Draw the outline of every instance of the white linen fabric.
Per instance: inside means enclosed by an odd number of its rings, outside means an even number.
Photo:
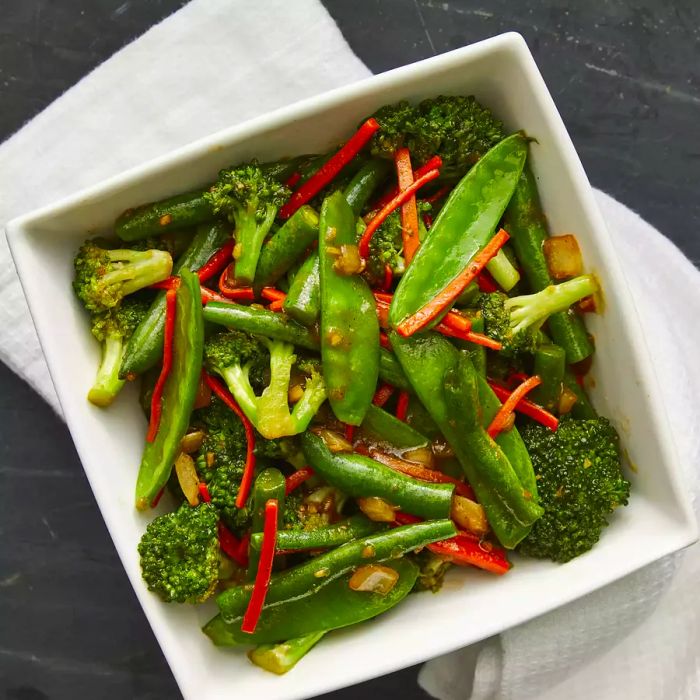
[[[113,56],[0,146],[0,224],[202,136],[314,94],[369,76],[370,72],[352,52],[328,14],[317,0],[270,0],[254,4],[239,0],[195,0]],[[427,663],[419,678],[426,691],[444,700],[462,699],[579,698],[618,699],[623,692],[640,700],[700,697],[699,665],[695,650],[700,648],[700,604],[694,585],[700,574],[700,549],[694,547],[683,556],[670,557],[583,599],[483,643]],[[645,327],[656,329],[647,337],[666,395],[677,444],[684,464],[695,465],[698,459],[698,416],[693,394],[700,386],[700,367],[686,362],[700,345],[700,333],[694,321],[700,316],[700,275],[676,247],[634,213],[600,191],[597,198],[626,266]],[[60,410],[4,237],[0,241],[0,359],[38,391],[56,411]],[[697,474],[688,474],[688,482],[697,488]]]

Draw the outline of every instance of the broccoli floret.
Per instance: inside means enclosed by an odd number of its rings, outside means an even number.
[[[536,474],[540,503],[545,509],[544,515],[535,522],[530,533],[519,546],[519,551],[528,556],[551,559],[558,562],[566,562],[591,549],[599,539],[603,528],[607,525],[607,516],[619,506],[627,504],[631,485],[624,477],[621,469],[619,439],[617,432],[606,418],[588,420],[564,419],[554,433],[540,424],[528,424],[521,431]]]
[[[223,214],[235,225],[234,235],[236,242],[234,250],[236,282],[241,286],[252,284],[255,274],[262,245],[273,224],[278,210],[286,201],[290,194],[290,190],[260,168],[256,161],[220,171],[218,179],[205,195],[215,212]]]
[[[292,368],[296,359],[293,345],[284,342],[261,337],[259,342],[243,334],[234,334],[229,332],[216,335],[209,339],[205,346],[205,362],[208,370],[221,376],[243,411],[264,438],[273,439],[298,434],[304,431],[326,397],[325,385],[322,376],[313,370],[307,380],[302,395],[290,412],[288,395]],[[258,354],[259,343],[266,347],[269,353],[270,381],[258,397],[251,384],[250,372]]]
[[[439,155],[443,162],[441,173],[443,177],[458,178],[465,174],[470,167],[491,148],[505,137],[504,125],[498,120],[472,96],[440,96],[413,106],[405,101],[382,107],[374,116],[382,127],[373,137],[371,144],[372,154],[381,157],[392,158],[397,149],[404,146],[409,148],[415,164],[421,165],[434,155]]]
[[[152,284],[166,279],[172,272],[172,258],[169,252],[158,250],[137,251],[123,248],[113,249],[101,247],[97,241],[88,240],[81,247],[74,261],[75,270],[74,289],[88,311],[95,313],[118,306],[124,297]]]
[[[166,602],[195,603],[202,602],[212,595],[218,582],[219,560],[219,546],[217,534],[218,517],[215,509],[209,504],[201,504],[195,508],[183,503],[178,510],[158,517],[149,524],[138,546],[143,578],[150,590],[156,593]]]
[[[370,250],[367,262],[366,273],[371,284],[376,285],[381,283],[384,278],[386,265],[390,266],[394,276],[401,276],[405,269],[405,260],[403,254],[403,243],[400,211],[396,210],[389,215],[373,235],[370,241]]]
[[[442,587],[445,575],[451,566],[449,561],[433,553],[426,549],[423,549],[415,555],[414,560],[419,565],[419,574],[413,589],[415,591],[431,591],[436,594]]]
[[[551,314],[568,310],[571,305],[586,297],[598,293],[598,285],[593,275],[582,275],[557,285],[551,285],[537,293],[513,297],[509,297],[499,292],[480,295],[478,303],[483,315],[486,334],[502,343],[507,354],[516,355],[522,352],[534,352],[539,342],[539,330]]]
[[[88,400],[95,405],[103,407],[110,405],[125,383],[118,375],[127,342],[136,327],[147,312],[150,306],[147,300],[135,297],[127,297],[119,306],[94,314],[91,318],[91,331],[102,346],[102,355],[95,381],[88,394]]]
[[[282,520],[282,528],[287,530],[308,531],[329,525],[332,520],[333,509],[325,509],[318,503],[309,501],[302,491],[294,491],[286,497]],[[331,496],[330,487],[328,487]]]

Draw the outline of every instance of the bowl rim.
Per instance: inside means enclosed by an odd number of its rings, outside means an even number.
[[[31,226],[50,216],[58,215],[165,171],[223,145],[239,144],[261,132],[311,117],[316,113],[362,96],[365,92],[429,77],[435,71],[457,65],[463,65],[499,52],[510,52],[525,69],[547,113],[554,121],[549,125],[557,150],[562,148],[573,177],[584,182],[586,186],[576,195],[582,198],[581,205],[590,216],[597,238],[609,241],[609,233],[595,202],[589,182],[556,107],[523,37],[516,32],[508,32],[467,46],[346,85],[300,101],[203,137],[119,173],[50,204],[11,220],[6,226],[6,235],[33,318],[36,318],[35,298],[25,282],[23,245],[27,245]],[[668,553],[692,544],[698,537],[697,524],[688,494],[683,489],[683,478],[675,447],[667,435],[669,422],[663,403],[649,398],[651,418],[660,428],[665,469],[680,510],[675,521],[678,527]],[[660,389],[629,288],[614,247],[605,243],[604,256],[614,273],[619,273],[625,292],[622,302],[630,319],[629,334],[641,344],[633,350],[643,359],[644,381],[649,387],[651,396],[660,396]],[[125,566],[136,595],[183,694],[188,698],[193,689],[185,673],[172,662],[168,641],[161,638],[161,627],[148,610],[146,588],[135,581]],[[387,665],[387,673],[459,647],[451,639],[435,652],[435,645],[427,652],[407,655],[408,661]],[[577,594],[541,610],[527,612],[504,627],[485,631],[481,638],[497,633],[581,597]],[[80,418],[65,410],[60,392],[56,390],[82,463],[83,453],[78,435],[83,429]],[[357,672],[349,682],[329,680],[326,687],[313,692],[326,692],[376,676],[376,669],[365,673]],[[54,358],[54,350],[45,346],[37,323],[37,330],[52,378],[59,370]],[[636,566],[627,571],[601,577],[590,590],[596,590],[640,567]],[[124,559],[120,546],[114,541],[120,559]],[[288,694],[287,698],[302,697],[302,694]],[[84,471],[94,491],[89,473]]]

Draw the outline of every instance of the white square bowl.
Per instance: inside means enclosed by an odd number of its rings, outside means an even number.
[[[288,700],[320,694],[405,667],[482,639],[584,595],[696,540],[696,523],[681,482],[679,466],[652,365],[628,287],[581,164],[545,84],[521,35],[510,33],[372,78],[300,103],[208,137],[8,224],[7,236],[69,428],[102,513],[128,575],[185,698],[203,700],[235,696]],[[127,207],[199,187],[213,180],[221,167],[254,157],[264,160],[301,153],[322,152],[351,133],[360,120],[384,104],[402,99],[417,100],[442,93],[474,94],[504,120],[508,129],[523,129],[538,140],[531,147],[532,161],[552,232],[575,232],[581,245],[587,269],[600,276],[607,302],[604,314],[589,317],[589,327],[598,342],[590,389],[596,407],[615,422],[634,472],[631,504],[617,513],[595,550],[563,566],[517,558],[517,567],[503,578],[476,571],[454,570],[441,594],[415,594],[388,614],[350,630],[332,633],[286,677],[272,676],[249,664],[243,653],[215,648],[198,628],[213,610],[164,604],[147,591],[141,579],[136,546],[148,519],[133,509],[133,491],[146,426],[131,386],[109,411],[99,410],[84,400],[98,361],[98,349],[71,289],[73,255],[85,236],[109,231],[116,216]]]

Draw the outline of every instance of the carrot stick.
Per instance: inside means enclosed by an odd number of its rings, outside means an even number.
[[[509,418],[514,411],[516,407],[529,391],[541,384],[541,378],[535,375],[523,382],[510,393],[492,420],[487,430],[488,434],[494,439],[504,428]]]
[[[406,264],[410,263],[419,245],[418,217],[416,199],[414,194],[401,207],[401,217],[403,248]],[[408,148],[399,148],[394,155],[399,191],[407,189],[415,180]]]

